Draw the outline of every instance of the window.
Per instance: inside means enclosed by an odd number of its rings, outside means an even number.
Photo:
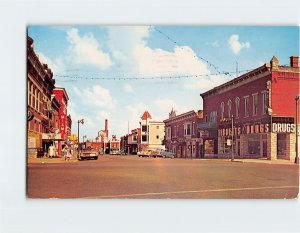
[[[224,102],[222,102],[221,105],[221,118],[224,118]]]
[[[171,127],[168,127],[167,129],[167,133],[166,137],[167,139],[171,139]]]
[[[239,116],[239,110],[240,100],[238,96],[235,100],[236,108],[236,118],[240,117]]]
[[[156,139],[159,139],[159,135],[156,135]]]
[[[143,125],[142,128],[142,132],[147,132],[147,125]]]
[[[212,122],[216,122],[217,115],[217,111],[212,111],[210,114],[210,121]]]
[[[159,129],[159,126],[156,126],[156,129]]]
[[[263,101],[262,108],[262,113],[265,114],[267,113],[268,105],[269,100],[267,91],[263,91],[262,94],[262,103]]]
[[[232,113],[231,115],[231,110],[232,102],[230,99],[228,102],[228,117],[231,117]]]
[[[286,151],[287,139],[286,134],[277,134],[277,155],[280,156],[286,156]]]
[[[184,135],[191,135],[191,125],[192,124],[188,123],[184,125]]]
[[[253,94],[253,114],[255,117],[258,113],[258,94],[256,93],[257,94]]]
[[[147,135],[142,135],[142,142],[147,142]]]
[[[244,98],[244,102],[245,106],[244,104],[245,108],[245,112],[244,110],[245,115],[243,116],[248,117],[249,115],[249,96],[245,96]]]
[[[205,122],[208,122],[208,116],[209,115],[205,114]]]

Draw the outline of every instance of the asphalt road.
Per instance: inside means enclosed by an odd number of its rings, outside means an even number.
[[[27,175],[27,197],[32,198],[115,198],[122,199],[126,198],[151,199],[163,199],[167,198],[182,199],[226,199],[230,198],[241,199],[266,199],[297,198],[299,191],[299,166],[292,164],[275,164],[255,163],[251,162],[247,163],[212,160],[186,159],[140,158],[136,156],[102,156],[97,160],[87,160],[70,163],[66,162],[60,163],[28,164]]]

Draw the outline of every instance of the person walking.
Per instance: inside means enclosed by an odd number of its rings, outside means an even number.
[[[51,144],[49,147],[49,156],[51,159],[54,155],[54,146]]]
[[[71,155],[71,154],[67,145],[66,145],[64,149],[65,151],[65,159],[66,161],[70,161]]]

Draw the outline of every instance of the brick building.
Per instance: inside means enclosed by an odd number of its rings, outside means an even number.
[[[261,158],[295,160],[295,140],[296,136],[295,129],[295,117],[296,113],[295,102],[295,98],[299,93],[299,74],[298,57],[292,56],[290,59],[290,66],[283,66],[279,65],[278,59],[274,56],[269,63],[265,64],[222,85],[216,87],[204,93],[200,94],[203,99],[204,117],[204,122],[198,126],[204,137],[204,151],[206,156],[211,155],[216,155],[220,157],[227,157],[231,153],[231,145],[233,141],[233,153],[235,157],[246,158]]]
[[[28,142],[27,146],[29,155],[36,153],[36,148],[43,148],[43,134],[53,134],[55,133],[53,129],[55,121],[54,116],[52,110],[52,106],[57,109],[58,105],[52,102],[52,92],[55,87],[55,81],[53,78],[53,74],[50,68],[45,64],[41,63],[38,56],[34,51],[33,38],[27,37],[27,105],[28,115],[31,116],[28,120],[27,130]]]
[[[203,113],[202,109],[197,112],[193,111],[193,110],[176,116],[176,112],[172,109],[172,110],[169,114],[169,119],[164,120],[165,126],[165,143],[166,149],[174,152],[176,157],[185,158],[197,158],[202,157],[203,153],[203,141],[200,137],[198,133],[198,124],[202,122],[203,118]]]
[[[65,89],[61,87],[57,87],[53,89],[53,94],[60,104],[59,113],[57,117],[58,117],[59,123],[59,129],[58,131],[61,137],[55,138],[55,146],[58,152],[58,155],[60,155],[61,150],[64,143],[69,141],[68,140],[71,135],[71,124],[72,122],[71,117],[67,112],[69,98]]]

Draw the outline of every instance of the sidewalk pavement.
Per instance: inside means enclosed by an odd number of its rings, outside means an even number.
[[[41,164],[64,163],[71,163],[78,162],[77,158],[74,156],[73,155],[69,161],[66,161],[64,157],[55,157],[51,158],[47,157],[38,158],[31,156],[29,156],[27,160],[28,164]]]

